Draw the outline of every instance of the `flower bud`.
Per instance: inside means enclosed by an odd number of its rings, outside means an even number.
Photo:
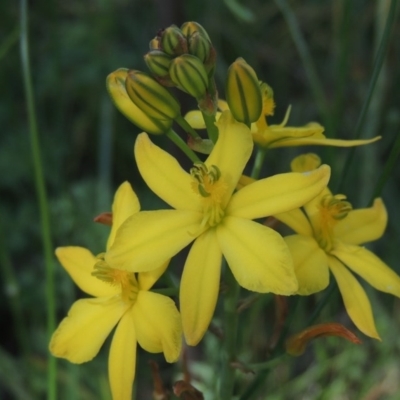
[[[171,63],[172,57],[165,53],[159,50],[152,50],[144,55],[144,59],[149,69],[152,74],[158,77],[163,77],[168,76],[169,72],[169,67]]]
[[[193,34],[197,32],[199,33],[211,42],[210,38],[207,32],[203,26],[198,23],[194,21],[188,21],[190,22],[185,22],[181,27],[181,31],[186,38],[188,38]]]
[[[161,48],[160,38],[159,36],[155,36],[149,43],[149,46],[150,50],[160,50]]]
[[[201,98],[206,92],[208,85],[208,75],[201,61],[195,56],[188,54],[184,54],[172,60],[169,71],[171,79],[179,88],[197,99]]]
[[[239,58],[229,67],[226,88],[226,99],[230,109],[234,117],[237,121],[242,122],[249,126],[253,122],[257,121],[261,115],[263,102],[262,101],[262,95],[256,73],[250,65],[246,63],[244,59]]]
[[[169,91],[150,76],[143,72],[135,70],[129,70],[126,78],[125,87],[129,98],[146,114],[152,119],[169,120],[177,118],[180,114],[180,106],[176,99],[172,95]]]
[[[172,56],[177,56],[188,52],[188,48],[186,38],[178,27],[174,25],[167,28],[162,32],[161,37],[161,50],[168,54]]]
[[[132,102],[127,93],[125,87],[125,83],[128,72],[129,71],[126,69],[121,68],[108,75],[106,82],[107,89],[113,102],[119,111],[132,122],[144,131],[150,134],[163,134],[171,128],[172,124],[172,119],[157,120],[149,117],[137,106]]]
[[[188,49],[189,53],[195,56],[200,59],[203,63],[210,58],[211,42],[203,35],[198,32],[196,32],[189,36],[188,41]]]

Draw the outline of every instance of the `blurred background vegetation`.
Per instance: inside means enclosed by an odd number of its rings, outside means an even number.
[[[114,191],[121,182],[129,180],[139,195],[143,208],[156,208],[158,204],[139,178],[133,158],[132,148],[138,130],[115,109],[106,93],[105,78],[113,70],[123,67],[146,70],[142,55],[148,51],[148,43],[161,28],[195,19],[206,28],[218,52],[217,84],[223,97],[226,68],[239,56],[243,57],[274,90],[277,109],[269,123],[281,123],[288,104],[292,104],[291,125],[303,125],[311,120],[321,122],[326,128],[326,136],[344,139],[354,138],[374,70],[374,63],[391,3],[387,0],[293,0],[289,2],[306,47],[306,58],[300,56],[292,25],[282,12],[282,1],[250,0],[113,0],[60,1],[37,0],[29,2],[29,34],[32,80],[49,208],[53,246],[78,245],[90,248],[95,254],[103,250],[108,228],[91,222],[95,216],[110,209]],[[5,0],[0,5],[0,256],[1,267],[0,399],[41,399],[46,397],[46,371],[48,360],[46,321],[45,273],[39,210],[34,181],[29,129],[19,46],[20,22],[19,3]],[[363,342],[359,347],[335,338],[317,340],[302,357],[274,363],[270,368],[257,374],[262,376],[260,389],[248,399],[399,399],[400,302],[367,287],[383,343],[359,335]],[[395,22],[377,83],[360,133],[362,138],[383,135],[381,142],[354,150],[336,148],[278,149],[269,153],[266,173],[287,172],[292,157],[302,151],[315,151],[335,169],[330,188],[340,187],[356,208],[369,205],[400,131],[400,24]],[[87,365],[75,366],[60,359],[58,366],[58,399],[109,399],[107,376],[108,342],[99,356]],[[267,361],[273,318],[272,298],[266,296],[241,316],[240,357],[250,363]],[[385,235],[372,249],[399,274],[400,218],[400,166],[396,163],[384,187],[382,195],[389,211],[389,224]],[[199,348],[188,352],[189,366],[196,386],[210,399],[216,383],[219,340],[209,332]],[[183,365],[169,366],[159,357],[140,352],[136,383],[138,399],[150,399],[152,387],[148,358],[158,361],[166,385],[178,379]],[[82,295],[54,258],[57,323],[63,318],[74,300]],[[339,295],[335,290],[317,321],[338,321],[355,331],[346,315]],[[290,333],[302,329],[321,295],[300,299]],[[238,372],[239,386],[244,387],[256,379],[252,373]],[[184,113],[194,105],[183,103]],[[345,169],[350,153],[355,157]]]

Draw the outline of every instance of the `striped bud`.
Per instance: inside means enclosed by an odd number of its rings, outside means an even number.
[[[210,38],[207,32],[203,26],[198,23],[193,21],[188,21],[190,22],[185,22],[181,27],[181,31],[186,38],[188,38],[193,34],[196,32],[200,33],[203,36],[210,42],[211,42]]]
[[[169,72],[169,68],[171,63],[172,57],[165,53],[159,50],[153,50],[144,55],[144,59],[149,69],[152,74],[158,77],[163,77],[168,76]]]
[[[230,109],[234,117],[237,121],[242,122],[249,126],[253,122],[258,120],[262,111],[262,95],[256,73],[250,65],[246,63],[244,59],[239,58],[229,67],[226,88],[226,99]]]
[[[151,118],[146,114],[132,102],[127,93],[125,87],[125,83],[128,72],[128,69],[121,68],[108,75],[106,82],[106,87],[113,102],[119,111],[127,118],[142,130],[150,134],[163,134],[171,128],[172,124],[172,119],[164,120],[158,120]]]
[[[180,106],[177,101],[167,89],[158,83],[155,79],[143,72],[135,70],[129,70],[127,76],[125,83],[125,87],[128,95],[133,102],[146,114],[151,118],[155,119],[168,120],[177,118],[180,114]]]
[[[211,49],[211,42],[203,35],[198,32],[196,32],[189,36],[188,41],[188,49],[189,53],[195,56],[200,59],[203,63],[209,58]]]
[[[171,80],[182,90],[189,94],[197,99],[203,97],[206,92],[208,84],[208,78],[207,73],[201,61],[195,56],[188,54],[184,54],[172,60],[169,71]]]
[[[188,48],[186,38],[178,27],[174,25],[167,28],[162,32],[161,37],[161,50],[168,54],[172,56],[177,56],[188,52]]]

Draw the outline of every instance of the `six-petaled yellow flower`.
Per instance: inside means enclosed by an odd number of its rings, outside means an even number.
[[[87,249],[80,247],[60,247],[55,251],[58,259],[81,290],[95,297],[76,301],[72,306],[67,316],[61,323],[53,335],[49,347],[53,355],[64,358],[74,363],[83,363],[95,357],[103,343],[113,328],[117,325],[111,345],[109,357],[109,376],[113,400],[127,400],[132,398],[132,385],[135,375],[136,353],[137,342],[147,351],[154,353],[163,352],[168,363],[177,361],[181,347],[181,322],[179,313],[171,299],[165,296],[148,291],[165,270],[168,263],[163,261],[151,272],[136,274],[112,267],[104,262],[104,254],[96,257]],[[125,182],[117,191],[113,206],[113,222],[107,245],[108,249],[114,242],[118,228],[130,216],[138,212],[140,207],[138,200],[129,183]]]
[[[296,274],[299,284],[298,294],[307,295],[323,290],[329,284],[329,269],[332,273],[338,284],[348,314],[356,326],[365,334],[371,337],[379,339],[375,325],[370,303],[364,290],[353,274],[358,275],[367,281],[370,285],[379,290],[400,297],[400,277],[375,255],[360,245],[376,240],[382,236],[387,223],[387,214],[382,199],[375,199],[373,206],[368,208],[353,210],[350,204],[344,195],[333,195],[327,187],[315,198],[303,206],[303,210],[298,209],[274,216],[293,229],[297,234],[285,237],[293,257]],[[319,156],[312,154],[297,157],[292,163],[292,170],[297,171],[311,170],[320,164]]]
[[[127,220],[119,230],[114,244],[104,257],[106,261],[128,271],[148,271],[160,262],[173,256],[194,240],[184,267],[180,288],[180,306],[184,333],[188,343],[193,346],[201,340],[212,318],[218,296],[222,256],[227,260],[228,265],[239,284],[248,290],[289,295],[297,291],[297,283],[294,273],[291,256],[283,239],[277,232],[252,220],[299,207],[322,191],[329,179],[331,169],[325,165],[312,172],[282,174],[263,179],[237,192],[235,188],[252,152],[253,144],[250,131],[245,125],[234,120],[228,110],[218,121],[219,139],[204,164],[196,164],[188,174],[173,157],[152,143],[146,134],[139,135],[135,147],[135,156],[141,175],[152,190],[175,210],[162,210],[137,213]]]
[[[318,123],[312,122],[300,127],[286,126],[290,115],[291,106],[289,107],[282,123],[275,125],[269,125],[265,117],[273,115],[275,106],[272,89],[265,83],[261,83],[261,89],[263,97],[263,108],[260,118],[255,122],[251,124],[251,130],[254,142],[261,147],[265,149],[269,149],[283,147],[315,145],[324,146],[351,147],[372,143],[380,139],[380,136],[366,140],[352,140],[330,139],[323,134],[325,128]],[[197,110],[188,112],[184,117],[194,129],[205,129],[205,124],[201,113]],[[218,108],[223,111],[228,110],[228,104],[222,100],[218,100]],[[219,118],[220,113],[215,117]]]

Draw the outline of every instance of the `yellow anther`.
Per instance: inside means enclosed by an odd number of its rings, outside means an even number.
[[[209,197],[213,189],[213,185],[220,179],[221,173],[217,166],[213,165],[208,169],[206,165],[202,163],[197,163],[191,168],[190,173],[195,180],[195,190],[203,197]]]
[[[351,203],[348,202],[345,195],[338,194],[333,196],[328,194],[321,199],[320,208],[320,212],[319,227],[316,228],[319,244],[326,251],[332,250],[333,244],[333,228],[338,221],[344,219],[352,209]]]
[[[132,304],[136,301],[137,295],[139,290],[138,285],[136,278],[134,274],[127,271],[111,268],[104,259],[105,253],[101,253],[96,257],[98,260],[94,267],[94,271],[90,274],[103,281],[110,284],[113,286],[119,286],[121,289],[121,296],[124,302],[128,304]]]
[[[226,190],[226,186],[221,177],[221,171],[217,166],[213,165],[209,167],[201,162],[193,166],[190,171],[194,181],[192,185],[193,190],[203,198],[204,202],[203,213],[203,217],[200,228],[201,230],[207,227],[212,227],[218,224],[223,218],[225,214],[222,205],[223,196]]]

